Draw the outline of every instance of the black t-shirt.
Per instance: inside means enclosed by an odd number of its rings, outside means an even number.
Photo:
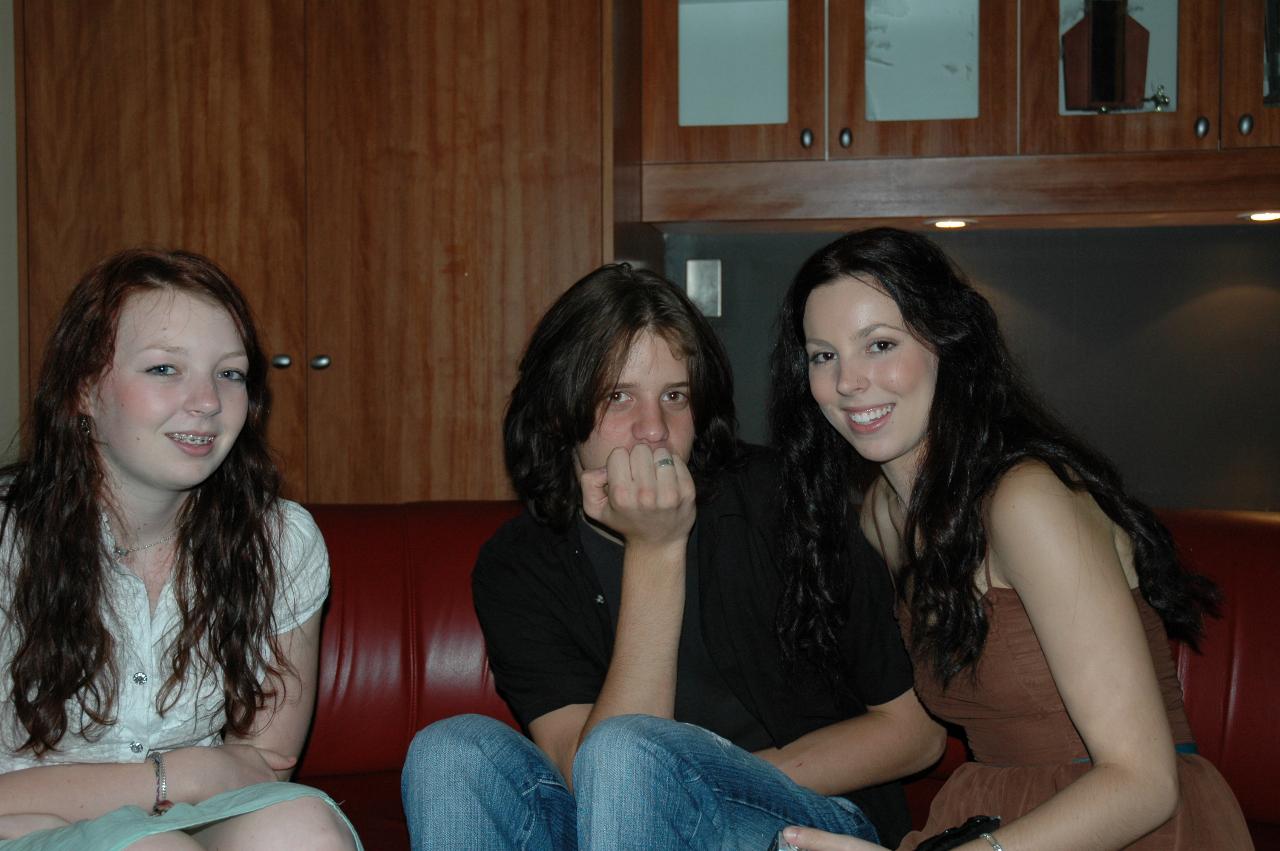
[[[674,701],[674,719],[713,731],[742,749],[752,752],[772,747],[771,738],[761,723],[746,707],[726,682],[707,651],[701,627],[698,578],[697,529],[696,522],[688,541],[685,565],[686,593],[677,657],[677,671]],[[584,518],[578,524],[579,537],[604,594],[612,625],[616,633],[620,607],[624,546],[599,534]]]
[[[706,651],[726,685],[765,730],[772,745],[779,748],[812,731],[866,712],[866,707],[889,702],[912,688],[911,667],[892,613],[893,598],[886,567],[856,528],[852,528],[848,567],[852,577],[848,621],[838,639],[848,664],[848,694],[836,695],[820,678],[784,672],[774,628],[775,612],[783,581],[772,549],[776,527],[777,468],[768,452],[751,451],[741,466],[720,476],[712,497],[699,504],[697,522],[697,608]],[[606,597],[575,526],[559,534],[525,513],[504,525],[481,550],[473,576],[473,594],[498,689],[522,725],[565,705],[594,703],[603,684],[613,649],[613,622]],[[882,842],[893,846],[910,825],[901,786],[890,783],[849,794],[878,827]]]

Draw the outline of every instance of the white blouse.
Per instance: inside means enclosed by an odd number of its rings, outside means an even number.
[[[171,671],[170,646],[181,625],[171,577],[161,590],[154,615],[150,614],[148,596],[143,581],[125,566],[113,562],[108,570],[106,622],[116,639],[115,658],[118,675],[115,706],[116,724],[97,730],[93,742],[79,735],[84,715],[77,700],[68,702],[68,728],[56,749],[36,760],[29,751],[15,752],[27,737],[14,712],[10,666],[17,646],[17,629],[9,620],[8,609],[18,565],[13,540],[0,541],[0,774],[37,765],[94,762],[138,762],[151,750],[221,744],[221,729],[226,721],[222,682],[194,659],[180,694],[162,717],[157,710],[157,695]],[[328,593],[329,563],[323,539],[310,513],[294,502],[281,500],[283,531],[278,540],[278,588],[275,612],[277,634],[287,633],[304,623],[320,609]]]

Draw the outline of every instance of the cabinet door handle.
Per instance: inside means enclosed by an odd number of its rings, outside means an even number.
[[[814,139],[814,135],[811,129],[807,128],[804,128],[801,133],[800,140],[802,147],[807,149],[812,146]]]
[[[322,370],[328,368],[332,363],[330,356],[326,355],[317,355],[311,359],[310,364],[311,368],[317,370]]]
[[[279,369],[285,369],[292,365],[292,359],[290,355],[286,354],[277,354],[272,357],[270,362],[273,367]]]
[[[1246,113],[1240,117],[1238,124],[1238,128],[1241,135],[1249,136],[1254,127],[1254,120],[1252,114]]]
[[[1194,126],[1194,132],[1197,139],[1203,139],[1208,135],[1210,128],[1210,123],[1208,118],[1204,116],[1199,116],[1196,120]]]
[[[844,148],[850,148],[852,141],[852,133],[850,128],[845,127],[840,130],[838,138],[839,144]]]

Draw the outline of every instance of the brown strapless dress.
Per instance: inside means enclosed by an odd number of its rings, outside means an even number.
[[[915,658],[916,690],[923,704],[937,717],[964,727],[974,759],[957,768],[933,800],[925,831],[908,834],[899,849],[914,849],[922,839],[959,824],[974,814],[999,815],[1006,824],[1017,819],[1090,770],[1087,752],[1063,704],[1031,624],[1015,590],[992,587],[984,598],[989,627],[987,641],[975,668],[976,678],[961,672],[944,690],[923,661]],[[1168,641],[1160,617],[1135,590],[1134,595],[1146,633],[1173,734],[1172,746],[1179,745],[1180,802],[1172,819],[1128,847],[1132,849],[1249,849],[1254,848],[1240,807],[1226,781],[1209,761],[1190,751],[1193,742]],[[898,613],[905,636],[910,624],[902,606]]]

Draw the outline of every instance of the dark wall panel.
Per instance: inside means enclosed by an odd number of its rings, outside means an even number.
[[[1136,494],[1158,506],[1280,510],[1280,228],[1244,227],[1047,231],[975,231],[935,237],[994,304],[1009,342],[1033,383],[1054,410],[1079,433],[1115,461]],[[685,259],[720,258],[723,265],[723,317],[713,321],[734,359],[736,395],[744,438],[762,442],[766,437],[767,366],[776,309],[795,269],[834,234],[716,235],[669,235],[666,266],[677,283],[683,283]]]

